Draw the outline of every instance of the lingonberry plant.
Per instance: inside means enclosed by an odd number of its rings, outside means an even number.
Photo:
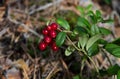
[[[56,19],[56,23],[53,23],[44,28],[42,32],[44,36],[44,39],[39,45],[40,50],[45,50],[48,44],[52,49],[54,51],[58,51],[58,46],[59,48],[63,45],[66,45],[67,47],[68,48],[64,51],[66,56],[70,56],[74,51],[76,51],[81,55],[79,56],[84,56],[84,61],[88,59],[91,61],[95,68],[98,75],[101,76],[101,74],[104,75],[118,75],[118,79],[120,79],[120,67],[118,65],[114,65],[109,68],[103,72],[101,72],[94,62],[94,60],[90,57],[94,56],[99,53],[100,50],[106,51],[116,57],[120,57],[120,38],[114,40],[110,42],[109,42],[102,37],[104,37],[112,33],[110,30],[103,27],[99,27],[99,23],[108,23],[113,21],[110,19],[105,20],[103,19],[100,11],[98,10],[95,11],[97,12],[94,12],[91,10],[90,9],[91,6],[87,6],[87,8],[85,8],[78,6],[77,8],[80,12],[81,14],[77,19],[76,25],[72,26],[70,26],[68,22],[64,19],[62,18],[58,18]],[[76,79],[82,79],[80,78],[73,78]],[[58,30],[58,32],[55,31]],[[66,43],[64,42],[67,41]],[[58,27],[59,25],[59,29]],[[50,44],[51,43],[53,44]]]

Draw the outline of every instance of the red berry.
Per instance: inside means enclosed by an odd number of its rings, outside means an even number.
[[[50,25],[46,27],[48,31],[52,30],[52,29]]]
[[[44,39],[45,42],[49,44],[51,42],[52,38],[48,36],[45,36]]]
[[[56,31],[52,30],[50,32],[50,37],[55,38],[56,36]]]
[[[46,28],[42,30],[43,35],[47,35],[48,34],[48,30]]]
[[[52,30],[57,30],[58,26],[56,23],[52,23],[51,26]]]
[[[55,41],[52,45],[52,50],[54,51],[58,51],[59,49],[56,44]]]
[[[39,43],[39,49],[41,50],[45,50],[47,46],[48,45],[44,42],[40,42],[42,43]]]

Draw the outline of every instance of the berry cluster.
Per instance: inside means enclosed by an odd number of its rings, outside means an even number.
[[[53,23],[49,25],[42,30],[42,35],[43,33],[44,37],[43,41],[39,43],[39,49],[41,50],[45,50],[47,46],[50,46],[53,51],[57,51],[58,49],[58,48],[54,40],[55,39],[57,34],[56,31],[58,27],[59,26],[55,23]]]

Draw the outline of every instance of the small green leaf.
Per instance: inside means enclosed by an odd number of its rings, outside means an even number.
[[[94,36],[89,39],[86,46],[86,50],[87,50],[97,41],[102,37],[100,36],[102,35],[98,34]]]
[[[88,54],[89,56],[93,56],[97,54],[99,52],[99,48],[97,43],[93,44],[88,50]]]
[[[97,17],[101,17],[102,15],[100,11],[98,10],[96,10],[96,15]]]
[[[93,35],[101,33],[100,32],[98,26],[92,25],[91,30],[91,34]]]
[[[92,9],[93,5],[91,4],[89,4],[86,8],[87,11],[90,11]]]
[[[120,68],[116,63],[114,66],[110,66],[107,70],[108,75],[116,75],[117,73],[120,69]]]
[[[73,31],[73,33],[81,35],[83,34],[87,34],[88,33],[86,29],[84,27],[79,26],[75,27],[75,29]]]
[[[67,30],[70,30],[70,26],[67,21],[62,18],[59,18],[56,20],[59,25],[60,23],[60,26]]]
[[[85,12],[84,7],[78,6],[77,5],[77,9],[78,9],[80,13],[82,13],[83,16]]]
[[[59,46],[60,47],[64,42],[66,38],[66,33],[64,32],[59,32],[56,38],[56,42],[57,46]]]
[[[119,46],[115,44],[107,44],[105,47],[105,48],[108,52],[116,57],[120,57],[120,46]]]
[[[90,15],[92,16],[89,16],[92,24],[96,24],[97,23],[97,19],[95,15]]]
[[[120,37],[111,42],[112,43],[120,46]]]
[[[90,11],[86,14],[89,16],[90,20],[92,23],[90,24],[96,24],[97,22],[97,18],[93,11]]]
[[[81,79],[79,75],[77,75],[72,78],[74,79]]]
[[[99,39],[98,42],[100,44],[105,45],[109,42],[103,39]]]
[[[120,79],[120,69],[117,74],[117,79]]]
[[[88,11],[87,16],[96,15],[92,12],[94,11],[89,10],[91,11]]]
[[[65,56],[70,56],[75,50],[75,48],[71,46],[69,46],[65,51]]]
[[[110,30],[102,27],[99,27],[100,33],[104,35],[108,35],[112,33]]]
[[[80,45],[81,46],[83,50],[88,40],[88,36],[87,35],[83,35],[80,39],[79,37],[78,46],[80,49]]]
[[[87,26],[85,27],[90,28],[91,25],[90,24],[88,21],[89,20],[87,20],[83,17],[79,17],[77,23],[77,25],[82,26]]]
[[[96,10],[96,14],[97,22],[101,22],[103,20],[101,12],[98,10]]]
[[[106,70],[102,70],[104,69],[100,70],[100,72],[101,76],[110,75],[108,76],[116,75],[117,75],[117,74],[120,70],[120,66],[116,64],[112,66],[111,66]]]

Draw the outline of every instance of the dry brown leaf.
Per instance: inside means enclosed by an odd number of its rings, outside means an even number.
[[[7,70],[6,75],[7,79],[21,79],[21,76],[19,70],[15,69],[17,68],[13,68],[9,70]]]

